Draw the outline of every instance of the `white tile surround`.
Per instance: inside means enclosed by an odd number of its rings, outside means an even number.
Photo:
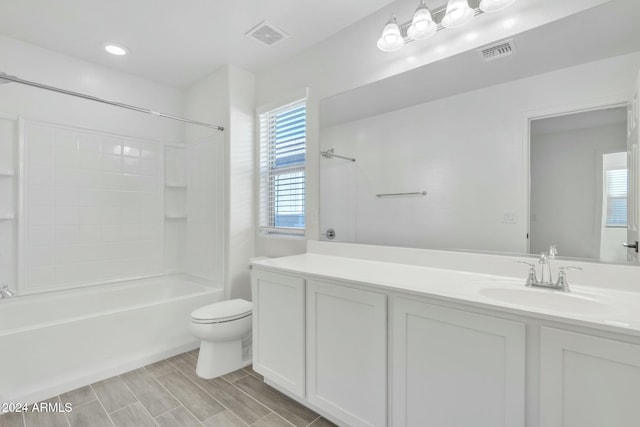
[[[13,159],[15,153],[13,141],[13,119],[0,115],[0,284],[14,283],[15,272],[13,267],[15,258],[14,253],[15,242],[14,223],[15,210],[14,201],[14,192],[15,172]]]
[[[163,266],[162,242],[163,238],[162,145],[157,142],[74,128],[28,121],[23,121],[21,127],[22,138],[21,145],[23,188],[21,235],[21,293],[30,293],[126,278],[139,277],[162,274]]]

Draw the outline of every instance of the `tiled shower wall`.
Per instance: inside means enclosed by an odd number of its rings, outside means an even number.
[[[186,146],[182,144],[165,144],[164,161],[164,172],[165,186],[164,201],[165,223],[164,269],[165,274],[184,273],[185,269],[187,250],[187,189],[187,173],[188,167]]]
[[[124,278],[151,276],[163,273],[163,218],[162,147],[160,143],[92,131],[27,121],[21,125],[21,153],[23,165],[20,238],[20,293],[29,293],[72,287]]]
[[[7,285],[14,289],[15,277],[14,261],[15,233],[15,181],[14,158],[15,154],[14,145],[14,131],[15,119],[0,116],[0,286]]]

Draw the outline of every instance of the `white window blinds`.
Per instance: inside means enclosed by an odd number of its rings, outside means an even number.
[[[627,223],[627,169],[610,169],[606,171],[606,201],[607,205],[606,214],[606,227],[626,227]]]
[[[260,129],[260,210],[259,227],[262,232],[270,233],[303,234],[305,225],[305,169],[306,147],[306,101],[300,101],[259,115]]]

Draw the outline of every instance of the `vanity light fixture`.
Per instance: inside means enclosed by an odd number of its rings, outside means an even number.
[[[446,6],[437,10],[432,13],[426,5],[426,0],[421,0],[411,21],[399,25],[394,14],[385,25],[382,34],[377,43],[378,48],[385,52],[391,52],[399,50],[406,44],[416,40],[424,40],[434,35],[437,31],[447,28],[457,28],[465,25],[472,20],[474,16],[484,13],[490,13],[505,9],[517,0],[483,0],[474,2],[478,7],[473,9],[469,4],[469,0],[449,0]],[[433,17],[442,16],[439,23]]]

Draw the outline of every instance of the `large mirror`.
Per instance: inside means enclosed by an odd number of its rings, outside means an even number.
[[[321,101],[320,164],[320,223],[322,239],[396,246],[516,253],[539,253],[555,243],[561,256],[613,262],[638,262],[635,248],[623,248],[622,243],[632,245],[638,240],[637,130],[628,135],[638,113],[626,110],[633,104],[634,86],[640,65],[640,6],[634,1],[616,0],[513,37],[514,55],[485,63],[475,49]]]

